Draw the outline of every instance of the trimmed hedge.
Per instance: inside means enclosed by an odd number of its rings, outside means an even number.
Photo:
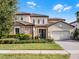
[[[17,40],[15,44],[19,44],[30,43],[47,43],[49,41],[45,40],[18,40],[18,42]]]
[[[30,34],[16,34],[14,35],[7,35],[7,38],[16,38],[20,40],[27,40],[32,39],[32,35]]]
[[[22,40],[27,40],[32,39],[32,35],[30,34],[17,34],[16,37],[17,39]]]
[[[0,44],[19,44],[32,43],[50,43],[50,41],[46,39],[45,40],[43,39],[38,40],[37,38],[37,40],[33,39],[34,40],[30,39],[32,40],[22,40],[14,39],[16,40],[11,39],[10,41],[10,39],[8,40],[4,39],[6,40],[0,39]],[[51,42],[52,42],[52,41],[51,40]]]
[[[15,44],[17,40],[0,40],[0,44]]]
[[[16,35],[7,35],[7,38],[16,38]]]

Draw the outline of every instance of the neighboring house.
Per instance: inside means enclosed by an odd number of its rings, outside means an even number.
[[[79,23],[76,21],[69,23],[74,26],[75,26],[75,28],[79,29]]]
[[[54,38],[56,40],[65,39],[69,39],[71,35],[72,29],[75,28],[71,25],[65,22],[64,23],[65,19],[51,18],[48,17],[50,16],[38,14],[32,13],[16,13],[14,24],[14,25],[10,34],[22,34],[20,33],[28,34],[32,34],[32,37],[39,36],[41,38],[46,38],[46,39],[50,37],[51,37],[52,40]]]

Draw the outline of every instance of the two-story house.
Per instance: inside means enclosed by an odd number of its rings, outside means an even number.
[[[22,33],[26,34],[30,34],[33,36],[31,37],[39,36],[41,38],[46,38],[46,39],[50,37],[51,37],[51,39],[59,40],[64,39],[69,39],[71,34],[71,31],[74,27],[71,25],[65,22],[65,19],[55,18],[49,18],[49,16],[45,15],[38,14],[32,13],[16,13],[15,20],[14,21],[14,25],[10,34],[21,34]]]
[[[48,18],[50,18],[46,15],[42,15],[33,13],[16,13],[14,24],[12,31],[10,34],[22,34],[20,33],[28,34],[32,34],[33,37],[38,36],[40,36],[40,38],[47,38],[48,36],[48,28],[47,23],[48,25]]]

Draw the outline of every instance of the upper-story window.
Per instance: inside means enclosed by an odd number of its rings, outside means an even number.
[[[33,24],[35,24],[35,20],[33,18]]]
[[[40,21],[38,18],[38,23],[39,25]]]
[[[45,23],[43,18],[43,25]]]
[[[21,20],[23,20],[23,17],[21,17]]]

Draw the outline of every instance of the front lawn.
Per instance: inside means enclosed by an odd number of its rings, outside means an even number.
[[[63,55],[55,54],[56,55],[48,54],[44,55],[46,54],[0,54],[0,58],[3,59],[69,59],[69,55]]]
[[[62,50],[64,49],[57,44],[53,42],[54,43],[33,43],[21,44],[0,44],[0,50]]]

